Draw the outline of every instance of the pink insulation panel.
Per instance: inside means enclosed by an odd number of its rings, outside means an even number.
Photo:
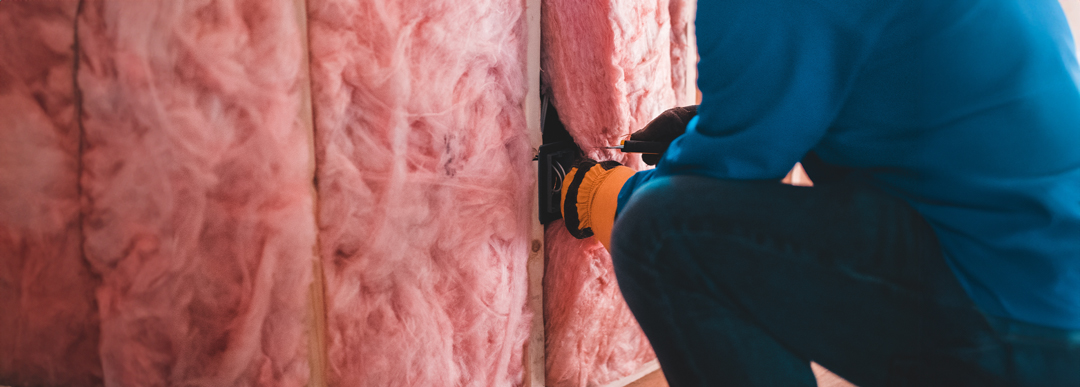
[[[610,256],[603,246],[592,239],[578,240],[566,234],[561,220],[549,225],[546,234],[547,268],[544,279],[544,310],[546,330],[547,385],[556,387],[569,386],[601,386],[631,374],[656,357],[652,349],[622,297],[617,284]]]
[[[327,329],[328,379],[337,386],[512,386],[523,382],[523,351],[530,319],[526,306],[529,229],[532,216],[534,171],[522,104],[526,94],[524,2],[517,0],[308,0],[319,203],[320,250],[324,268]]]
[[[308,302],[316,237],[314,219],[310,130],[300,123],[303,51],[300,26],[291,1],[238,0],[149,2],[85,0],[78,21],[78,84],[83,96],[84,145],[81,176],[85,259],[102,280],[95,293],[101,321],[100,350],[105,383],[120,386],[301,386],[309,379],[307,327],[311,312]]]
[[[97,350],[98,323],[93,291],[97,281],[82,259],[79,220],[79,134],[73,72],[75,67],[74,43],[77,0],[37,2],[3,2],[0,6],[0,176],[0,385],[93,385],[101,383],[102,374]]]
[[[633,166],[641,164],[637,157],[599,148],[617,143],[667,109],[677,105],[672,81],[676,74],[685,79],[685,72],[672,73],[672,34],[668,0],[630,0],[626,1],[604,0],[581,1],[575,0],[545,0],[542,17],[542,62],[545,85],[552,94],[561,119],[577,144],[593,159],[614,159]]]
[[[686,0],[577,1],[573,0],[545,0],[542,18],[542,62],[544,79],[562,121],[579,146],[594,160],[616,160],[633,167],[642,167],[638,157],[598,148],[617,143],[667,109],[688,101],[678,101],[676,95],[690,95],[684,90],[692,80],[685,62],[693,51],[687,35],[694,2]],[[614,277],[610,255],[595,239],[575,240],[558,221],[548,226],[545,239],[547,258],[544,287],[547,382],[549,386],[600,386],[627,376],[656,357],[622,298]]]
[[[696,10],[696,0],[669,0],[669,9],[671,34],[670,53],[671,57],[672,87],[675,92],[677,106],[686,106],[696,104],[696,73],[697,53],[694,40],[693,27]]]

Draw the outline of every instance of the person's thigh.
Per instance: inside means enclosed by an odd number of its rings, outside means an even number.
[[[693,292],[736,310],[797,355],[819,363],[858,385],[992,385],[1003,376],[1001,349],[986,321],[968,298],[945,263],[931,228],[905,202],[868,187],[845,185],[794,187],[775,183],[727,181],[700,177],[680,176],[654,180],[636,192],[618,217],[613,236],[613,258],[620,278],[656,272],[668,286],[654,287],[651,291]],[[631,298],[636,289],[622,289]],[[696,323],[674,317],[683,324]]]

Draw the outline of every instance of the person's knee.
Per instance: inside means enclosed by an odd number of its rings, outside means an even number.
[[[677,196],[671,191],[671,178],[657,178],[637,189],[620,210],[614,226],[612,240],[613,252],[617,250],[637,250],[658,240],[665,224],[669,221],[671,202]]]
[[[625,229],[640,232],[639,227],[663,227],[671,222],[679,223],[687,218],[704,214],[703,211],[726,217],[737,216],[738,209],[744,207],[748,200],[769,196],[781,184],[727,180],[696,176],[672,176],[653,179],[634,192],[620,212],[616,225]]]
[[[699,231],[720,232],[726,228],[735,228],[740,225],[747,226],[769,216],[775,209],[775,203],[770,204],[769,199],[785,188],[778,183],[726,180],[695,176],[672,176],[657,178],[639,188],[628,200],[616,221],[612,237],[613,260],[632,260],[636,264],[649,264],[653,258],[651,252],[659,248],[666,234],[693,231],[692,229],[707,228]]]
[[[687,203],[703,201],[700,195],[704,192],[692,181],[701,177],[674,176],[657,178],[638,188],[624,205],[614,226],[612,238],[612,255],[617,265],[621,262],[631,262],[635,265],[646,265],[652,262],[655,249],[659,248],[666,233],[673,229],[687,212]]]

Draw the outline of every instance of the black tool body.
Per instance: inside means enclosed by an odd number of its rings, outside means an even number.
[[[625,153],[663,154],[666,151],[670,144],[669,142],[658,142],[644,141],[624,140],[621,145],[622,146],[621,151]]]
[[[562,218],[561,197],[561,191],[563,180],[566,174],[570,172],[575,162],[583,157],[583,153],[575,143],[560,119],[554,105],[550,103],[550,95],[543,95],[542,100],[542,110],[541,123],[543,144],[540,146],[535,160],[538,161],[538,186],[539,220],[543,225]]]

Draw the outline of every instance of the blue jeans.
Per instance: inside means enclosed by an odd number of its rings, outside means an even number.
[[[788,186],[770,182],[729,181],[689,176],[657,178],[637,190],[624,207],[615,225],[612,250],[616,273],[623,295],[654,348],[671,386],[816,386],[808,361],[815,361],[859,386],[1080,386],[1080,331],[1067,331],[986,316],[970,300],[943,259],[933,231],[917,213],[903,201],[868,187],[843,183],[821,185],[812,188]]]

